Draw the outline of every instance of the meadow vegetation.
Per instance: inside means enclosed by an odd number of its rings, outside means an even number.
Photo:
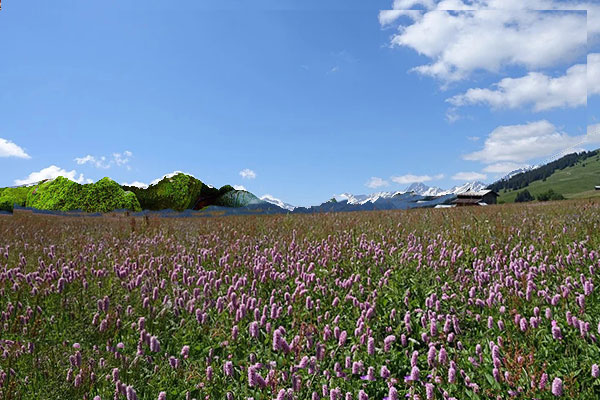
[[[544,399],[557,398],[597,399],[600,395],[600,298],[600,201],[570,201],[449,209],[183,219],[45,216],[22,212],[0,217],[0,398],[7,399],[338,399]]]

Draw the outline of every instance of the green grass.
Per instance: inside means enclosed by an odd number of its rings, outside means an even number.
[[[512,191],[501,190],[499,200],[507,203],[514,202],[517,193],[526,189],[535,197],[538,195],[551,189],[567,198],[579,198],[600,197],[600,191],[595,191],[593,186],[600,185],[600,156],[595,156],[577,164],[575,166],[566,168],[563,170],[558,170],[544,181],[535,181],[523,189]]]

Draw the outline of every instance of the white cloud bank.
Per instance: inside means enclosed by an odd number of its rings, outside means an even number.
[[[394,0],[392,6],[393,10],[382,10],[379,15],[379,20],[382,25],[388,25],[394,22],[403,15],[415,15],[416,11],[419,15],[421,10],[431,11],[434,10],[546,10],[565,11],[574,10],[587,11],[587,28],[592,38],[600,33],[600,4],[595,0],[589,0],[585,1],[579,0]]]
[[[600,53],[589,53],[587,61],[587,68],[588,90],[588,96],[600,95]]]
[[[474,88],[468,90],[462,94],[451,97],[447,101],[457,107],[468,105],[483,104],[495,109],[513,109],[525,107],[532,107],[536,112],[549,110],[555,108],[573,108],[586,105],[588,92],[588,72],[585,64],[578,64],[569,68],[565,75],[554,78],[538,72],[531,72],[525,76],[518,78],[505,78],[494,85],[494,89]]]
[[[587,129],[587,133],[586,137],[585,142],[591,144],[600,144],[600,124],[596,124],[594,125],[589,125]]]
[[[587,51],[587,25],[586,14],[582,12],[552,12],[548,13],[518,9],[520,10],[468,11],[455,12],[441,11],[432,11],[420,14],[412,24],[400,27],[397,33],[391,39],[391,45],[408,47],[431,59],[431,63],[414,67],[414,71],[448,82],[466,79],[474,72],[482,70],[497,73],[506,67],[524,67],[530,70],[557,66],[573,61]]]
[[[14,143],[6,139],[0,138],[0,157],[13,157],[27,159],[31,158],[21,147]]]
[[[26,178],[22,179],[17,179],[14,181],[15,185],[25,185],[39,182],[40,181],[48,179],[54,179],[60,176],[64,177],[76,182],[81,183],[91,183],[93,180],[84,178],[83,174],[79,174],[78,178],[75,170],[68,171],[55,165],[52,165],[39,171],[30,173]]]
[[[573,136],[561,131],[551,123],[546,120],[542,120],[520,125],[500,126],[492,131],[486,139],[482,149],[464,156],[464,160],[479,161],[486,164],[494,164],[496,169],[500,169],[500,163],[523,163],[527,161],[580,150],[582,145],[600,143],[600,133],[592,126],[588,128],[588,133],[584,135]]]

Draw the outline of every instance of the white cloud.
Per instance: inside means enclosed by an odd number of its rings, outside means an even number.
[[[487,175],[481,173],[475,172],[460,172],[452,176],[452,179],[462,181],[479,181],[487,179]]]
[[[114,165],[119,166],[119,167],[124,166],[128,169],[131,169],[129,165],[130,159],[133,155],[133,153],[127,150],[122,153],[113,153],[112,157],[109,161],[106,156],[102,156],[98,157],[91,155],[87,155],[83,157],[78,157],[73,160],[79,165],[90,164],[97,168],[102,169],[107,169]]]
[[[407,184],[425,182],[433,180],[442,179],[444,175],[440,174],[435,176],[423,175],[420,176],[411,174],[407,174],[402,176],[395,176],[391,178],[392,181],[399,184]]]
[[[500,126],[492,131],[485,141],[483,149],[466,155],[462,158],[467,160],[478,161],[488,164],[492,164],[500,162],[509,162],[520,163],[538,158],[551,156],[563,152],[571,150],[582,144],[587,140],[586,135],[578,136],[572,136],[560,131],[552,124],[545,120],[520,125]]]
[[[29,176],[23,179],[17,179],[14,181],[15,185],[25,185],[38,182],[44,180],[50,179],[54,179],[60,176],[64,177],[76,182],[81,183],[91,183],[93,180],[84,178],[83,174],[79,174],[78,178],[75,170],[68,171],[57,166],[52,165],[48,167],[36,172],[32,172]]]
[[[519,66],[531,69],[550,67],[572,61],[578,56],[585,53],[587,45],[586,14],[579,12],[552,13],[520,10],[470,11],[461,12],[432,11],[424,13],[420,18],[410,25],[401,27],[391,40],[392,45],[408,47],[431,59],[431,63],[415,67],[415,71],[447,82],[465,79],[476,71],[483,70],[496,73],[509,66]]]
[[[470,141],[471,141],[475,142],[480,140],[480,137],[476,136],[469,136],[466,138]]]
[[[434,10],[568,10],[576,10],[587,11],[587,28],[591,37],[594,37],[600,33],[600,4],[595,0],[582,1],[578,0],[465,0],[394,0],[392,8],[396,10],[400,10],[421,9],[429,11]],[[382,19],[380,14],[380,23],[383,25],[394,22],[394,15],[397,19],[403,14],[395,14],[389,13]]]
[[[0,138],[0,157],[13,157],[20,158],[29,159],[31,158],[21,147],[10,141],[2,138]]]
[[[94,156],[90,155],[87,155],[83,157],[75,158],[74,161],[79,165],[91,164],[97,168],[106,169],[110,168],[110,163],[106,161],[106,157],[103,156],[98,158]]]
[[[446,119],[449,123],[453,123],[461,119],[461,117],[458,113],[457,111],[457,107],[451,107],[447,110],[446,115]]]
[[[585,138],[585,143],[592,144],[600,144],[600,124],[594,124],[596,125],[592,125],[588,126],[587,130],[587,134]]]
[[[414,20],[419,19],[420,15],[420,11],[416,10],[398,9],[392,10],[381,10],[379,14],[379,21],[382,26],[390,25],[396,21],[402,16],[406,16]]]
[[[131,152],[126,150],[122,153],[113,153],[113,159],[112,161],[118,166],[127,166],[130,160],[129,158],[133,156]]]
[[[148,187],[149,185],[145,183],[137,181],[134,181],[130,183],[123,182],[121,185],[126,186],[131,186],[140,188],[144,189]]]
[[[367,183],[364,185],[370,188],[377,188],[390,185],[389,184],[386,180],[385,180],[379,177],[371,177]]]
[[[247,189],[242,185],[233,185],[233,188],[236,190],[240,190],[247,191]]]
[[[239,172],[239,174],[242,178],[247,179],[255,179],[257,175],[256,174],[253,170],[246,168]]]
[[[502,163],[497,163],[486,166],[483,170],[485,172],[499,174],[506,174],[513,171],[517,170],[526,166],[526,164],[515,163],[509,162],[500,162]]]
[[[596,95],[600,95],[600,53],[589,53],[588,56],[587,62],[588,96]]]
[[[472,88],[461,94],[452,97],[446,100],[455,106],[461,106],[477,104],[484,104],[496,109],[508,108],[513,109],[532,106],[534,111],[543,111],[555,108],[577,107],[587,105],[588,72],[585,64],[578,64],[569,68],[565,75],[554,78],[538,72],[531,72],[525,76],[518,78],[505,78],[494,85],[495,89]]]

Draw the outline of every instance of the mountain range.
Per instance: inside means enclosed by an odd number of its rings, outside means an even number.
[[[224,186],[217,188],[204,183],[192,175],[177,171],[165,175],[146,185],[138,182],[119,184],[107,177],[95,183],[81,184],[62,177],[18,187],[0,188],[0,211],[12,211],[16,206],[51,212],[65,212],[80,211],[88,213],[102,213],[118,210],[127,210],[134,213],[150,213],[155,212],[176,216],[182,213],[205,216],[216,215],[243,214],[302,213],[421,208],[448,205],[462,192],[492,189],[500,193],[499,202],[513,202],[519,190],[530,189],[534,196],[550,189],[569,198],[598,196],[600,191],[594,189],[594,185],[600,185],[600,155],[598,150],[591,152],[573,153],[541,166],[527,167],[514,171],[490,185],[478,181],[470,182],[447,189],[429,186],[423,183],[413,183],[402,191],[378,192],[370,194],[360,194],[342,193],[319,205],[308,207],[297,207],[267,194],[258,197],[240,187]]]
[[[334,196],[337,201],[346,201],[350,204],[357,205],[363,205],[369,203],[373,203],[380,199],[389,199],[399,195],[413,193],[413,194],[425,197],[435,197],[451,195],[457,195],[469,191],[479,191],[485,189],[488,185],[478,181],[472,181],[459,186],[455,186],[449,189],[445,190],[438,187],[431,187],[422,183],[414,183],[408,186],[404,191],[385,192],[379,192],[367,195],[365,194],[357,195],[346,193]]]

